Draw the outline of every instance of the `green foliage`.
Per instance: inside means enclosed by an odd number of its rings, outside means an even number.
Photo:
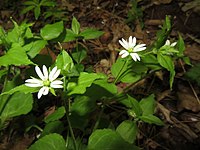
[[[137,0],[133,0],[129,1],[131,2],[131,8],[128,12],[127,17],[128,17],[126,21],[126,23],[131,24],[137,20],[140,22],[142,28],[143,26],[144,28],[143,17],[143,13],[142,9],[138,7],[138,3]]]
[[[123,149],[130,150],[137,150],[139,149],[135,146],[131,144],[130,144],[123,139],[117,132],[110,129],[101,129],[103,130],[98,130],[94,131],[90,137],[89,138],[88,146],[88,150],[101,150],[105,149],[114,150],[119,150]]]
[[[34,143],[28,150],[39,150],[44,149],[48,150],[46,149],[53,150],[67,150],[66,146],[65,145],[65,141],[61,135],[54,133],[52,134],[50,134],[43,137]]]
[[[185,77],[191,81],[198,84],[200,87],[200,79],[199,81],[200,77],[200,64],[197,64],[194,66],[185,73]]]
[[[33,10],[36,21],[37,20],[41,14],[41,7],[53,7],[57,4],[53,1],[51,0],[28,0],[24,2],[23,5],[27,6],[20,12],[23,14],[27,13],[28,12]]]
[[[17,92],[12,95],[12,96],[7,98],[6,102],[0,111],[0,117],[1,123],[5,123],[3,122],[13,117],[19,116],[23,114],[26,114],[31,111],[33,102],[33,99],[32,94],[26,94],[18,92]],[[2,105],[3,100],[1,99],[3,98],[1,95],[0,102],[1,107]]]
[[[73,40],[82,39],[93,39],[97,38],[103,34],[103,32],[101,31],[99,31],[95,29],[91,29],[89,28],[82,31],[80,29],[80,24],[75,17],[73,17],[72,22],[71,29],[66,29],[66,36],[64,40],[64,42],[75,41]]]
[[[138,132],[138,128],[136,122],[127,120],[124,121],[118,126],[116,130],[124,140],[131,144],[133,144],[136,138]]]
[[[53,24],[48,24],[43,27],[40,31],[40,33],[43,39],[46,40],[51,40],[56,38],[62,33],[64,28],[63,23],[63,21],[59,21],[61,22],[57,22]]]

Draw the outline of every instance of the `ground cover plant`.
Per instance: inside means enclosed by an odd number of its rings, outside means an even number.
[[[9,18],[12,23],[12,27],[8,30],[1,26],[0,29],[0,42],[2,51],[0,57],[0,80],[1,84],[0,105],[0,133],[2,137],[13,129],[21,132],[32,137],[29,143],[25,145],[24,149],[37,150],[43,149],[70,150],[119,150],[124,149],[128,150],[148,148],[144,144],[140,144],[140,136],[144,135],[143,127],[159,129],[165,127],[167,123],[173,124],[168,111],[159,101],[161,100],[156,91],[150,89],[154,87],[154,80],[158,79],[162,80],[169,91],[173,91],[178,69],[176,67],[177,63],[180,63],[182,68],[185,72],[185,78],[195,94],[195,90],[192,85],[193,80],[198,83],[198,66],[193,68],[189,57],[185,55],[186,46],[181,33],[178,33],[175,38],[171,38],[174,18],[169,15],[165,15],[160,28],[156,30],[155,38],[147,42],[143,41],[135,35],[123,36],[112,41],[116,47],[111,48],[110,54],[106,53],[109,57],[115,57],[109,63],[106,59],[102,59],[100,63],[107,63],[106,71],[104,70],[98,71],[97,67],[94,63],[102,54],[95,53],[98,49],[91,47],[91,43],[95,43],[99,40],[104,41],[104,45],[109,39],[111,34],[107,31],[89,26],[83,26],[76,16],[72,14],[69,18],[65,19],[63,17],[64,12],[59,12],[61,18],[52,14],[45,16],[53,9],[60,9],[57,1],[35,0],[22,3],[23,8],[21,14],[27,16],[32,15],[32,21],[24,19],[20,22],[15,18]],[[138,27],[134,30],[141,30],[145,28],[143,18],[143,12],[136,1],[130,1],[131,7],[127,13],[127,20],[123,22],[133,28],[131,23],[136,23]],[[151,79],[149,89],[143,92],[143,94],[134,94],[134,88]],[[183,65],[192,68],[187,73]],[[196,93],[196,101],[199,106],[198,96]],[[97,7],[97,11],[102,9]],[[69,10],[65,13],[69,14]]]

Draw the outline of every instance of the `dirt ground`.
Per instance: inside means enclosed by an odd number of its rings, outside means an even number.
[[[70,21],[73,15],[79,20],[82,27],[93,27],[101,30],[105,32],[105,34],[96,40],[87,41],[86,45],[90,51],[91,58],[90,63],[95,66],[95,71],[100,72],[109,73],[110,66],[114,63],[117,57],[117,53],[115,49],[120,48],[118,41],[121,37],[126,38],[130,36],[135,36],[138,40],[147,44],[147,45],[151,44],[156,37],[156,33],[160,28],[164,20],[166,15],[170,15],[173,19],[172,27],[172,31],[170,35],[170,39],[177,40],[178,34],[180,33],[185,41],[186,47],[185,53],[191,60],[192,65],[200,63],[200,4],[190,0],[140,0],[138,7],[143,11],[143,17],[126,23],[128,10],[131,10],[131,4],[129,0],[73,0],[69,1],[65,0],[58,0],[59,5],[62,9],[66,9],[68,12],[65,17],[69,20],[66,24],[66,27],[70,27]],[[156,94],[157,104],[157,114],[165,123],[165,125],[161,127],[146,125],[141,126],[136,144],[143,149],[152,150],[200,150],[200,104],[199,99],[200,91],[198,85],[190,82],[184,78],[184,73],[191,67],[180,61],[176,61],[176,73],[175,80],[172,91],[170,90],[167,79],[168,75],[167,72],[162,71],[149,79],[145,79],[135,86],[132,92],[137,95],[144,95],[152,92]],[[26,147],[30,145],[34,138],[34,133],[31,135],[21,133],[17,130],[19,126],[11,130],[12,122],[8,127],[7,135],[4,135],[0,144],[0,149],[21,150],[26,149]],[[32,13],[25,16],[19,15],[19,10],[20,4],[16,2],[12,2],[12,4],[8,4],[4,0],[4,5],[0,5],[0,25],[7,29],[11,28],[12,24],[9,18],[12,17],[19,22],[23,20],[26,17],[33,18]],[[36,25],[35,30],[43,24],[42,20],[38,20]],[[72,48],[69,43],[68,45],[63,45],[63,48],[68,49]],[[49,22],[52,20],[47,20],[45,21]]]

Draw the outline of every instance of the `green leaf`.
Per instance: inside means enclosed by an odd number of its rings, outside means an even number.
[[[96,101],[87,96],[77,96],[74,101],[71,107],[71,111],[77,112],[76,113],[80,116],[84,116],[95,110],[96,106]]]
[[[146,98],[143,98],[139,103],[140,107],[142,108],[143,114],[144,115],[149,115],[154,114],[156,102],[155,104],[155,96],[156,95],[152,94]]]
[[[59,107],[56,111],[44,118],[45,123],[49,123],[49,122],[58,120],[62,118],[65,114],[66,112],[64,106],[60,106],[62,107]]]
[[[162,53],[158,53],[157,58],[160,65],[169,71],[170,71],[170,88],[172,88],[172,86],[174,79],[175,73],[174,64],[172,58],[170,56],[161,54]]]
[[[157,117],[153,115],[145,115],[138,117],[143,121],[150,124],[155,124],[160,126],[165,124]]]
[[[20,92],[25,94],[38,92],[39,90],[39,88],[37,87],[33,88],[35,87],[29,87],[23,84],[24,85],[17,86],[14,88],[13,88],[10,90],[0,94],[3,95],[11,95],[15,93],[16,92]]]
[[[1,118],[2,120],[6,120],[12,117],[14,117],[24,114],[26,114],[31,111],[33,102],[33,99],[32,94],[28,93],[30,94],[26,94],[18,92],[16,93],[15,93],[8,99],[6,104],[2,111]]]
[[[64,128],[63,122],[56,120],[58,121],[54,121],[47,124],[46,125],[43,130],[42,135],[41,133],[40,138],[44,136],[52,133],[56,133],[61,134],[63,132]]]
[[[31,57],[29,58],[33,58],[38,54],[39,54],[40,51],[44,48],[47,43],[47,41],[43,40],[38,40],[33,42],[32,42],[28,44],[23,47],[27,52],[28,50],[27,54]]]
[[[133,112],[134,110],[134,112],[136,116],[137,117],[142,115],[142,110],[140,106],[138,101],[134,98],[128,95],[128,99],[123,101],[121,101],[121,102],[131,109]]]
[[[76,18],[74,17],[73,16],[72,23],[72,27],[71,27],[73,32],[78,35],[80,30],[80,25]]]
[[[28,150],[67,150],[65,145],[65,141],[61,135],[54,133],[55,134],[50,134],[43,137],[34,143]]]
[[[39,5],[35,7],[34,10],[34,15],[36,20],[38,20],[38,19],[40,15],[41,10],[40,5]]]
[[[145,73],[146,72],[148,68],[144,65],[140,63],[134,62],[133,63],[132,59],[126,59],[120,58],[118,59],[117,59],[116,63],[112,65],[111,72],[115,78],[119,78],[120,81],[127,83],[132,83],[137,82],[140,78],[141,80],[141,75]]]
[[[75,69],[74,64],[72,59],[69,55],[65,50],[61,50],[63,51],[57,56],[56,63],[55,63],[59,70],[60,68],[61,70],[61,74],[63,74],[65,76],[73,76],[77,74],[76,70]]]
[[[90,137],[89,138],[88,146],[88,150],[137,150],[139,149],[135,146],[125,141],[124,140],[118,133],[110,129],[101,129],[103,130],[98,130],[94,131]]]
[[[98,31],[97,29],[93,29],[87,28],[89,29],[86,29],[79,34],[80,36],[84,37],[85,40],[91,39],[95,39],[101,36],[101,34],[102,36],[104,32],[102,31]]]
[[[35,8],[35,6],[34,6],[30,5],[32,6],[27,6],[21,10],[23,11],[20,12],[20,14],[24,14]]]
[[[79,50],[77,51],[72,52],[72,56],[73,58],[78,64],[81,63],[82,60],[86,58],[87,54],[86,50],[85,49],[85,48],[79,46]],[[77,46],[78,46],[78,45],[77,44]]]
[[[179,38],[176,46],[177,46],[178,51],[179,51],[178,55],[179,57],[183,57],[184,55],[185,45],[183,40],[180,34],[179,33]]]
[[[40,30],[40,34],[44,40],[51,40],[56,38],[62,33],[64,28],[63,23],[63,21],[59,21],[61,22],[57,22],[53,24],[48,24],[44,26],[46,27],[44,27]]]
[[[174,69],[174,64],[172,58],[170,56],[161,54],[162,53],[158,53],[157,58],[160,65],[169,71],[173,71]]]
[[[95,80],[98,79],[105,78],[105,76],[101,74],[91,73],[81,72],[79,77],[78,79],[78,83],[75,83],[73,87],[71,86],[70,88],[70,82],[68,85],[68,95],[77,94],[81,94],[85,93],[87,87],[90,87]]]
[[[77,36],[72,30],[68,29],[66,29],[66,35],[64,41],[64,42],[68,42],[76,40]]]
[[[33,62],[29,60],[26,54],[24,49],[20,46],[16,44],[14,45],[13,46],[10,50],[9,48],[9,50],[6,54],[0,57],[0,66],[6,66],[13,65],[17,66],[26,65],[34,64]]]
[[[124,121],[118,126],[116,130],[121,136],[124,140],[131,144],[133,144],[136,138],[138,131],[137,125],[136,122],[131,121],[127,120]]]

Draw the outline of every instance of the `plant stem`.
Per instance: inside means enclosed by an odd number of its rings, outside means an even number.
[[[116,84],[116,83],[119,79],[123,72],[122,72],[125,65],[128,61],[128,59],[125,61],[124,62],[117,76],[114,81],[114,84]]]
[[[66,100],[67,96],[66,95],[66,77],[65,75],[63,81],[64,81],[63,85],[64,83],[64,91],[63,89],[64,95],[63,93],[64,97],[63,95],[63,101],[66,113],[66,116],[69,128],[69,131],[71,135],[73,141],[74,147],[75,150],[78,150],[76,140],[74,134],[73,129],[71,125],[70,118],[69,120],[70,106],[70,101],[68,98],[67,101],[68,99],[68,103],[67,105]]]

